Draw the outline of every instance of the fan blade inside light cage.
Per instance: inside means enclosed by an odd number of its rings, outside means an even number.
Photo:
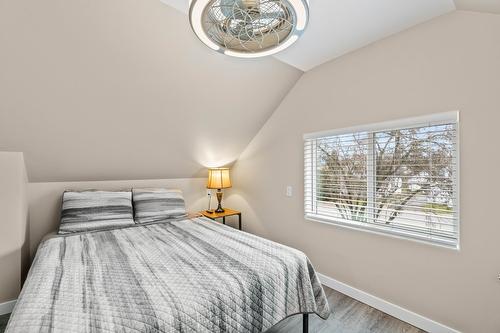
[[[222,51],[229,50],[240,53],[255,54],[277,48],[287,41],[293,35],[299,35],[296,30],[297,18],[296,9],[289,0],[209,0],[206,5],[200,18],[203,32],[210,40],[219,45]],[[300,0],[306,13],[308,9],[306,0]]]

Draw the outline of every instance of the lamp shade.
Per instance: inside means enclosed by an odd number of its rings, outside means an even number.
[[[229,168],[211,168],[213,169],[209,169],[209,173],[208,177],[207,186],[208,189],[220,189],[229,188],[232,186],[229,174]]]

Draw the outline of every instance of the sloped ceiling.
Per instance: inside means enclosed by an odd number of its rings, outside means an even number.
[[[283,52],[278,54],[277,58],[302,70],[307,71],[326,62],[423,22],[455,10],[453,0],[310,0],[310,21],[308,27],[299,41]]]
[[[306,30],[300,39],[288,49],[276,55],[276,58],[301,70],[307,71],[321,64],[393,34],[400,32],[415,25],[455,10],[454,0],[309,0],[310,6],[310,21]],[[187,15],[188,11],[188,0],[160,0],[165,4],[177,9]]]
[[[24,151],[30,182],[193,177],[204,174],[205,167],[228,164],[236,159],[300,76],[302,72],[273,58],[254,60],[233,59],[213,52],[200,43],[191,31],[185,15],[155,0],[0,0],[0,151]]]

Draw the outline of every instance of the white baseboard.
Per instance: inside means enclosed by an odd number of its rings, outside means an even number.
[[[380,298],[350,286],[325,275],[317,273],[321,283],[328,287],[344,294],[370,306],[410,324],[416,327],[431,333],[460,333],[460,332],[430,319],[391,303]]]
[[[11,300],[13,301],[3,302],[5,303],[0,303],[0,315],[8,314],[11,313],[15,305],[17,300]]]

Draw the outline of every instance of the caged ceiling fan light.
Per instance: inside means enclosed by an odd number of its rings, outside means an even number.
[[[212,49],[230,56],[246,58],[253,58],[271,55],[281,51],[293,44],[302,34],[308,23],[309,9],[308,0],[190,0],[190,6],[189,15],[192,28],[199,39],[205,44]]]

